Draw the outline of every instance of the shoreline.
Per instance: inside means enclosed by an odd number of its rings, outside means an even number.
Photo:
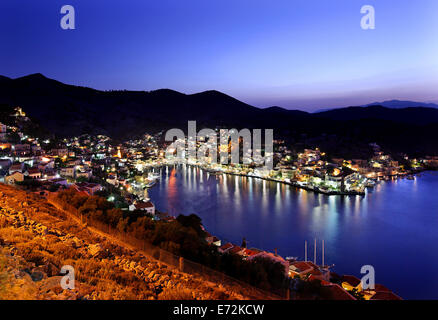
[[[355,192],[327,191],[327,192],[308,186],[303,186],[293,182],[288,182],[271,178],[268,178],[237,173],[228,172],[220,171],[219,172],[213,171],[203,168],[199,165],[190,164],[186,163],[178,163],[176,164],[172,164],[152,165],[148,168],[162,168],[168,166],[172,166],[186,164],[184,165],[195,167],[207,172],[213,175],[219,175],[223,174],[243,177],[252,178],[284,184],[292,186],[298,189],[301,189],[312,192],[322,194],[329,196],[337,195],[346,196],[365,196],[366,192]]]
[[[184,163],[173,163],[175,164],[170,164],[152,165],[148,168],[162,168],[168,166],[172,166],[186,164],[184,165],[195,167],[207,172],[213,175],[221,175],[223,174],[242,177],[259,179],[289,185],[298,189],[301,189],[319,194],[322,194],[328,196],[366,196],[366,191],[363,192],[353,191],[344,192],[340,191],[323,191],[316,187],[299,185],[298,183],[294,182],[289,182],[276,179],[250,175],[246,174],[229,172],[221,171],[215,171],[204,168],[200,165]],[[386,178],[390,179],[395,177],[397,179],[405,177],[412,175],[414,176],[426,171],[437,171],[432,169],[425,169],[413,172],[409,172],[405,174],[391,175],[386,175],[378,178],[383,180],[375,179],[369,179],[375,181],[387,181]],[[373,187],[366,187],[366,189],[371,188],[375,188]]]

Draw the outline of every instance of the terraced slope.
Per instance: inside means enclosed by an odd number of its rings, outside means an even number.
[[[104,236],[97,234],[86,227],[69,218],[66,214],[58,210],[38,195],[19,190],[0,183],[0,298],[19,299],[258,299],[263,298],[245,292],[244,288],[230,287],[207,281],[202,277],[186,274],[120,244]],[[60,271],[63,265],[72,265],[75,270],[75,290],[63,290],[60,285],[61,276]]]

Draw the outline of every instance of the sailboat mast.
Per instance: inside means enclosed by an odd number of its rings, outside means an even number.
[[[305,262],[307,262],[307,241],[305,241]]]
[[[325,265],[324,256],[324,240],[322,240],[322,267],[326,266]]]

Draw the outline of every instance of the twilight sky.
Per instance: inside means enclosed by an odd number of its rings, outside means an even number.
[[[164,0],[0,0],[0,74],[13,78],[37,72],[66,83],[104,89],[154,90],[161,88],[169,88],[187,93],[216,89],[259,107],[277,105],[288,108],[311,111],[324,108],[364,104],[376,101],[395,99],[438,102],[438,1],[433,0]],[[61,30],[60,25],[60,8],[66,4],[74,5],[76,12],[76,30]],[[376,30],[362,30],[360,26],[361,15],[360,10],[363,5],[374,5],[376,12]]]

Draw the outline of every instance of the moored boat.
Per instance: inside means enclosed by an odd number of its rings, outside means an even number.
[[[156,183],[156,180],[146,180],[145,187],[145,188],[149,188],[153,187]]]
[[[376,184],[377,183],[373,180],[369,179],[368,178],[365,184],[365,186],[369,188],[373,188]]]
[[[160,179],[160,177],[159,173],[151,172],[149,172],[148,176],[148,180],[156,180]]]

